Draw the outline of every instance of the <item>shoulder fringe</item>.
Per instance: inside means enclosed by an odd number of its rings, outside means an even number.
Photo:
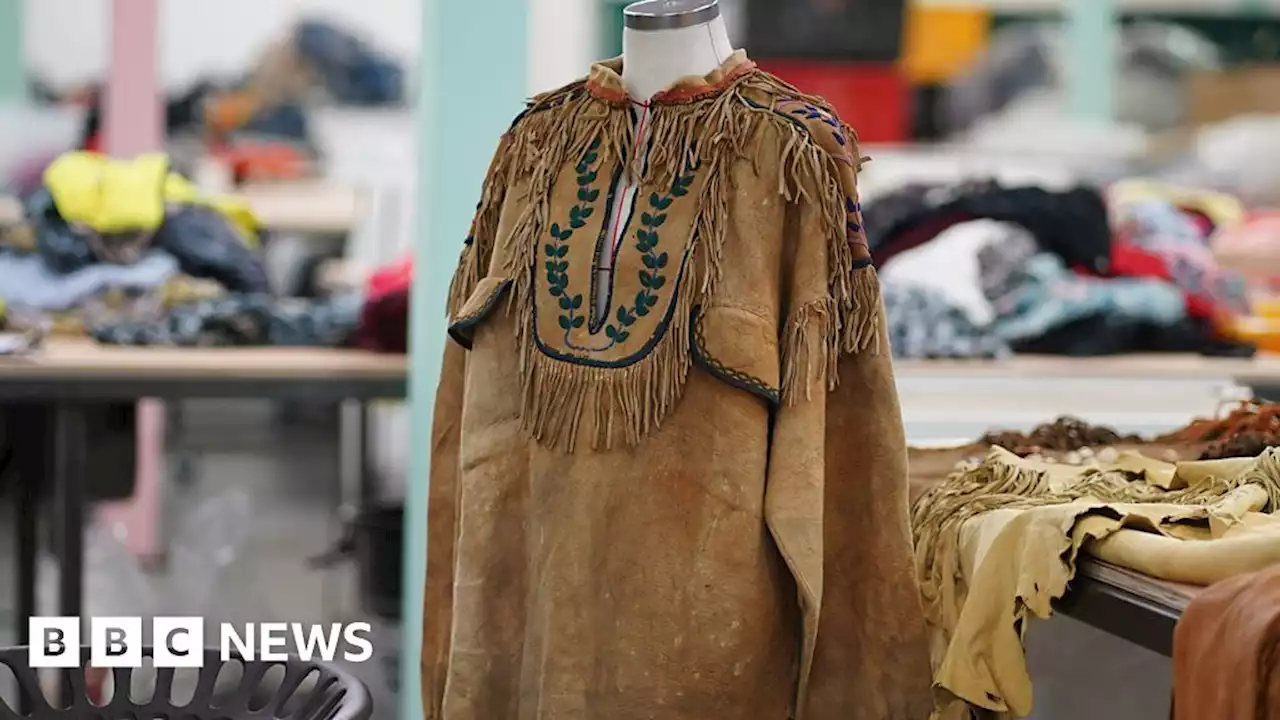
[[[450,285],[446,306],[449,319],[455,319],[474,291],[480,280],[487,274],[492,255],[494,241],[509,180],[511,134],[510,130],[503,135],[486,175],[477,209],[466,242]]]
[[[561,89],[532,98],[501,138],[485,177],[480,198],[468,237],[450,286],[447,304],[449,318],[455,317],[470,297],[479,281],[488,274],[505,199],[516,177],[513,171],[528,167],[530,142],[517,140],[530,118],[557,106],[582,89],[584,83],[579,81]]]
[[[736,80],[714,100],[653,107],[650,129],[651,147],[647,164],[629,169],[644,183],[669,183],[691,162],[706,178],[671,322],[650,353],[625,368],[595,368],[557,360],[536,349],[532,334],[532,274],[540,236],[547,230],[551,190],[560,169],[576,161],[596,142],[600,153],[625,158],[634,139],[625,113],[609,112],[578,83],[535,99],[507,135],[483,192],[472,245],[465,251],[451,290],[450,309],[459,308],[482,275],[488,272],[504,189],[519,186],[529,199],[499,251],[504,265],[492,269],[513,281],[508,309],[516,313],[523,401],[522,425],[540,444],[572,452],[582,441],[597,450],[635,444],[658,426],[682,394],[692,362],[690,327],[693,306],[714,300],[721,274],[734,163],[757,155],[755,143],[764,126],[776,128],[785,140],[778,191],[788,199],[822,204],[831,266],[827,298],[793,309],[782,332],[783,396],[788,403],[807,397],[814,382],[835,386],[838,356],[877,349],[879,287],[871,268],[858,269],[846,238],[845,191],[841,186],[839,164],[801,127],[750,98],[799,98],[828,110],[826,103],[805,95],[765,73],[750,73]]]
[[[811,301],[790,310],[781,333],[782,370],[781,393],[783,402],[790,405],[811,399],[814,385],[829,391],[837,386],[840,356],[864,353],[877,354],[880,350],[880,289],[876,273],[868,260],[857,259],[848,239],[846,196],[857,191],[843,186],[839,162],[806,132],[791,121],[779,118],[781,130],[788,140],[783,150],[778,190],[788,201],[812,203],[821,207],[829,268],[827,297]],[[824,99],[806,94],[772,75],[762,75],[753,81],[771,98],[800,100],[837,117],[834,109]],[[852,157],[855,173],[864,160],[859,151],[855,131],[844,124],[845,133],[853,144]],[[762,109],[775,116],[773,108]]]

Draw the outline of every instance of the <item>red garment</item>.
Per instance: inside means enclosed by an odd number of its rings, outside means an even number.
[[[410,308],[410,292],[407,287],[401,290],[389,292],[377,297],[367,299],[361,313],[361,317],[352,343],[359,348],[377,352],[405,354],[408,350],[408,331]]]
[[[1111,252],[1110,275],[1117,277],[1157,278],[1172,281],[1172,277],[1163,258],[1156,254],[1145,250],[1137,246],[1117,239],[1113,244]]]
[[[411,287],[413,272],[412,256],[407,256],[401,260],[378,270],[369,278],[367,297],[371,300],[379,298],[391,293],[406,292]]]
[[[378,352],[406,353],[408,348],[408,328],[413,265],[411,255],[402,260],[380,269],[371,275],[368,284],[365,302],[354,340],[355,347]]]

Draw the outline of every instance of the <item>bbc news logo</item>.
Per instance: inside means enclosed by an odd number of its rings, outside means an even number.
[[[286,661],[292,655],[307,661],[331,662],[340,657],[345,662],[358,663],[370,660],[373,652],[370,624],[361,622],[346,624],[264,623],[242,624],[220,623],[217,649],[223,662],[237,656],[245,660]],[[139,617],[95,617],[89,619],[90,665],[101,668],[142,666],[144,640],[143,619]],[[28,664],[32,668],[75,668],[80,666],[82,622],[79,617],[31,617],[29,621],[30,643]],[[157,617],[152,620],[152,658],[155,667],[182,668],[202,667],[205,659],[204,620],[198,617]]]

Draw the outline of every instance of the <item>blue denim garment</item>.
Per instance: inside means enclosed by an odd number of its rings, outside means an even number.
[[[1103,315],[1119,320],[1144,322],[1161,326],[1171,326],[1187,318],[1183,292],[1172,284],[1160,280],[1136,278],[1099,278],[1080,275],[1068,268],[1059,256],[1040,251],[1031,236],[1012,234],[1001,242],[991,244],[979,251],[979,264],[984,292],[992,304],[996,317],[991,327],[1001,338],[1012,344],[1037,339],[1056,329],[1085,318]]]
[[[887,324],[893,357],[904,359],[934,359],[1001,358],[1012,354],[1009,346],[990,329],[975,324],[963,310],[950,302],[940,293],[930,288],[907,282],[896,282],[884,277],[881,287],[884,299]]]
[[[320,300],[280,300],[264,294],[235,295],[173,308],[159,323],[130,322],[99,325],[90,329],[91,336],[103,344],[142,346],[161,345],[191,347],[260,346],[330,347],[344,345],[353,334],[359,321],[363,298],[355,293]]]
[[[41,256],[10,253],[0,254],[0,297],[10,306],[27,308],[47,312],[58,312],[76,308],[88,300],[111,290],[122,290],[141,294],[157,289],[178,273],[178,264],[173,257],[161,252],[150,252],[137,262],[129,265],[95,263],[69,273],[59,273],[50,268]]]

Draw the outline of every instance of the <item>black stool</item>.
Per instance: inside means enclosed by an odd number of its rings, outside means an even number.
[[[130,692],[133,675],[142,668],[111,668],[113,691],[103,706],[96,705],[88,696],[84,667],[89,656],[88,648],[82,649],[82,667],[62,671],[69,680],[70,699],[63,702],[64,708],[53,707],[44,696],[35,670],[28,666],[27,647],[0,648],[0,663],[11,669],[18,682],[21,709],[11,707],[0,697],[0,720],[138,720],[144,718],[165,718],[173,720],[369,720],[372,714],[370,695],[364,684],[344,671],[320,662],[306,661],[293,657],[286,661],[249,661],[233,659],[243,665],[243,675],[233,690],[221,689],[215,699],[215,684],[224,665],[217,650],[205,649],[203,667],[195,669],[198,673],[197,687],[190,701],[178,706],[172,697],[175,668],[155,668],[155,688],[148,701],[134,701]],[[259,688],[266,673],[274,666],[284,667],[285,675],[278,688]],[[315,682],[306,688],[300,687],[309,676],[315,676]],[[150,647],[143,649],[144,656],[152,656]],[[264,702],[260,693],[270,693]],[[286,713],[286,705],[296,709]]]

